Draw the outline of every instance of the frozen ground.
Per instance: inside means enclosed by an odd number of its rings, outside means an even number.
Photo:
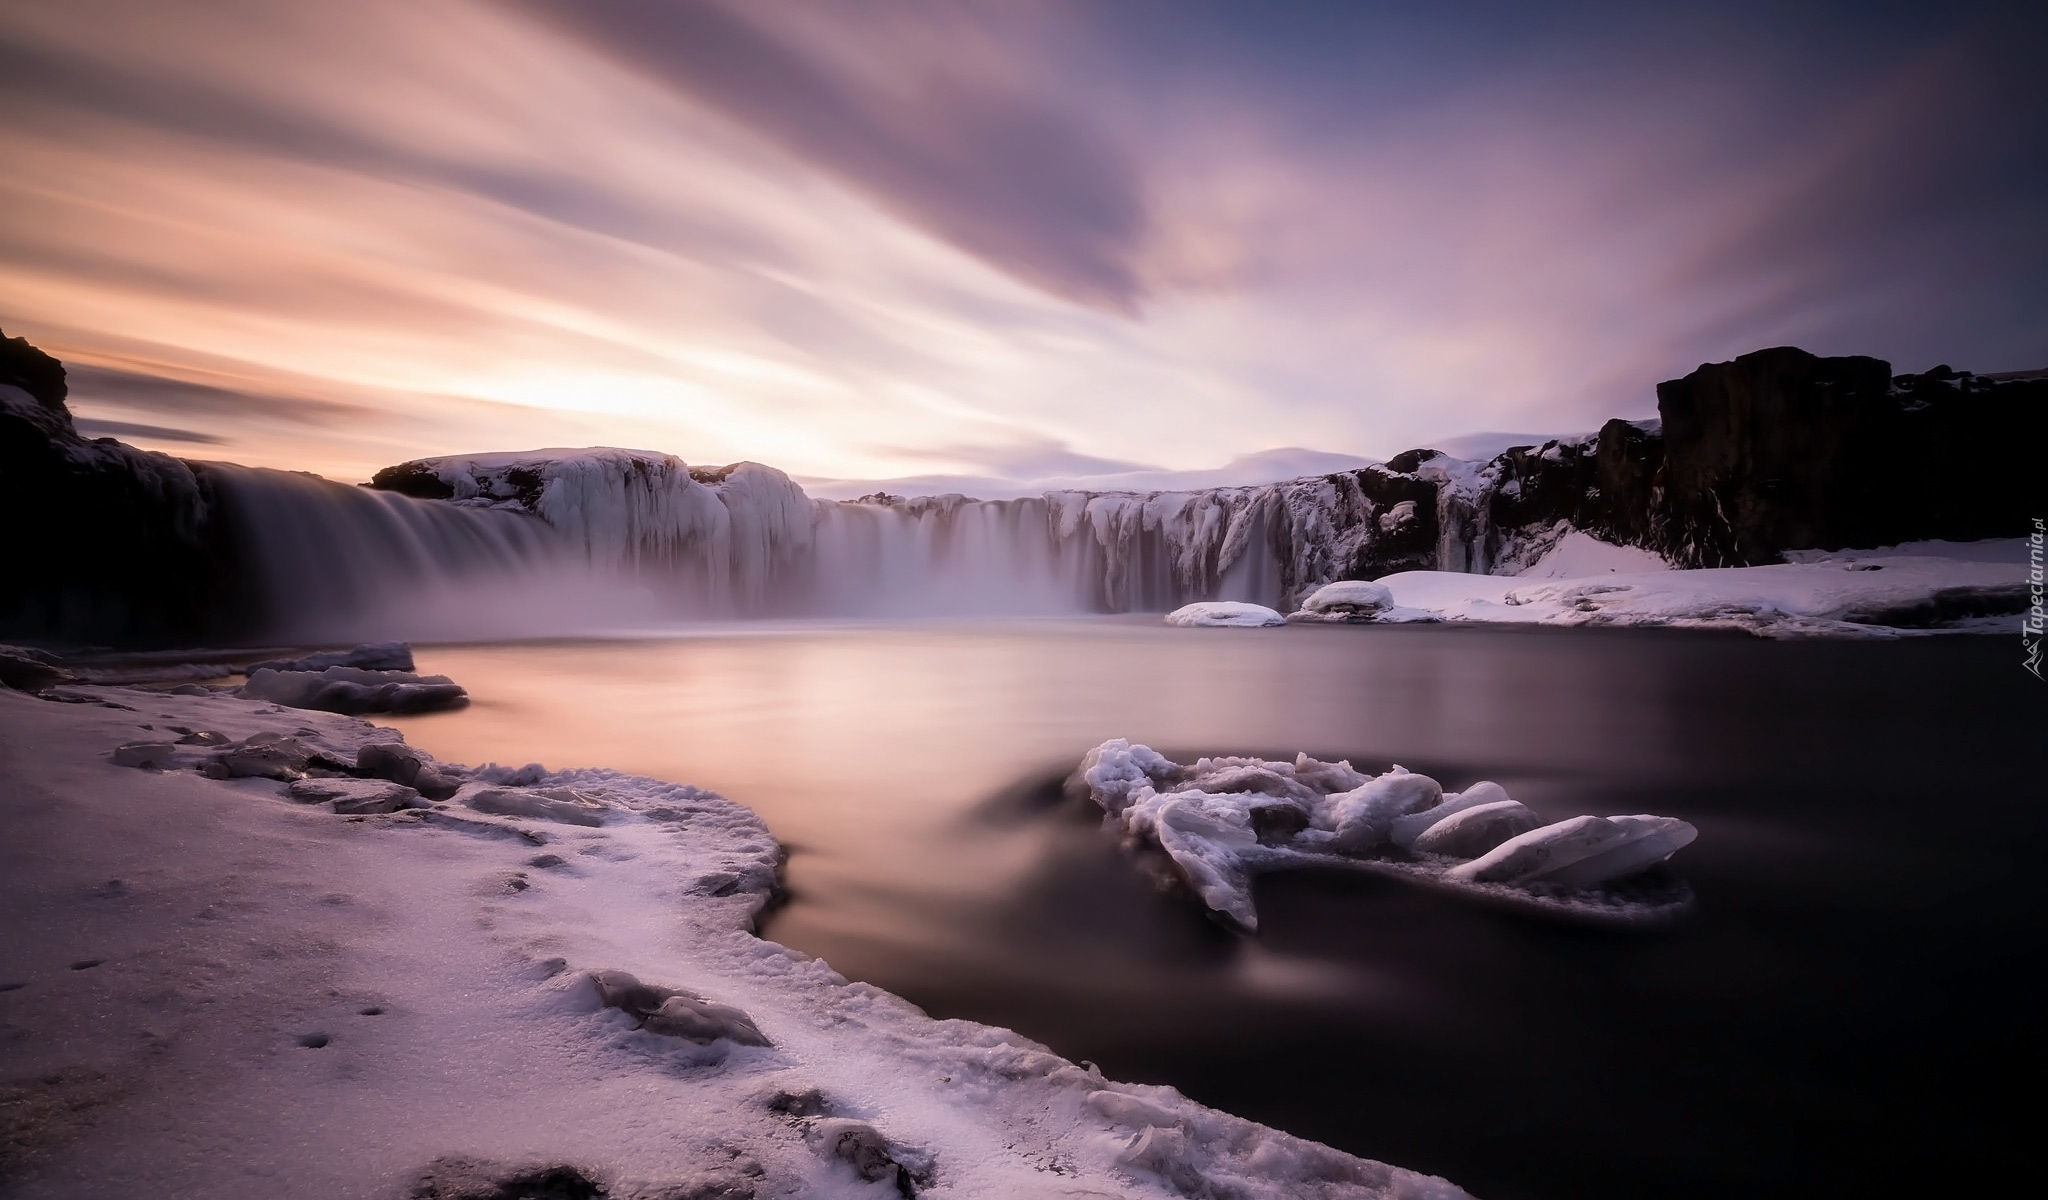
[[[1963,544],[1929,543],[1878,550],[1813,554],[1810,561],[1744,568],[1678,570],[1630,558],[1641,553],[1572,534],[1521,576],[1495,576],[1429,571],[1406,572],[1379,579],[1393,594],[1394,606],[1378,620],[1443,620],[1515,624],[1640,626],[1737,629],[1765,636],[1831,636],[1886,637],[1937,628],[2010,628],[2016,619],[1995,615],[2024,609],[2025,552],[2019,540]]]
[[[217,752],[172,727],[241,739],[272,732],[337,762],[396,735],[354,719],[212,696],[74,686],[65,704],[0,690],[0,1189],[9,1197],[497,1195],[464,1187],[520,1167],[569,1167],[623,1197],[742,1197],[1463,1196],[1449,1184],[1341,1154],[1193,1104],[1169,1089],[1113,1084],[1006,1030],[928,1018],[909,1004],[748,932],[770,896],[779,847],[752,812],[708,792],[609,772],[441,768],[463,787],[449,802],[360,817],[293,799],[280,779],[209,779],[188,768]],[[603,970],[698,996],[667,1003],[612,976],[609,1008],[591,977]],[[141,740],[172,748],[133,752],[169,769],[116,766],[114,748]]]

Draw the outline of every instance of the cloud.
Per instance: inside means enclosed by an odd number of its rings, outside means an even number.
[[[89,363],[66,362],[69,404],[100,404],[128,409],[169,414],[204,414],[236,420],[259,419],[311,426],[328,425],[366,410],[339,402],[275,394],[256,390],[194,382],[173,377]],[[178,431],[156,432],[153,427],[134,426],[131,433],[151,429],[149,436],[168,437]],[[218,441],[201,434],[180,440]]]
[[[592,5],[573,0],[523,0],[523,7],[605,53],[743,124],[813,165],[830,172],[905,220],[1009,273],[1066,299],[1116,312],[1133,312],[1145,296],[1137,262],[1149,224],[1137,169],[1089,120],[1041,95],[1033,95],[990,81],[920,63],[915,90],[867,87],[749,18],[719,4],[629,0]]]
[[[1150,469],[1148,464],[1099,457],[1076,452],[1066,442],[1049,438],[1026,438],[1008,443],[968,443],[926,447],[912,446],[877,447],[879,452],[898,458],[963,464],[981,472],[1012,479],[1032,479],[1049,476],[1105,474]]]
[[[73,361],[137,375],[79,375],[90,416],[219,434],[250,460],[354,475],[406,457],[493,447],[602,441],[843,478],[924,469],[977,479],[1107,478],[1181,472],[1275,444],[1378,457],[1471,430],[1590,429],[1607,415],[1647,416],[1657,380],[1770,343],[1992,370],[2048,364],[2047,111],[2033,99],[2047,21],[1996,5],[1651,9],[1596,5],[1242,6],[1193,0],[946,6],[867,0],[814,4],[364,0],[347,8],[244,0],[70,0],[0,8],[0,320]]]
[[[80,434],[86,437],[140,438],[161,441],[203,444],[224,444],[226,439],[209,434],[185,429],[130,422],[89,418],[77,418],[74,423]]]

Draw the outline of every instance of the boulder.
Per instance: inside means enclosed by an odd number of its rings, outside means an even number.
[[[219,753],[208,765],[208,774],[223,778],[261,777],[289,781],[301,778],[313,753],[293,737],[275,733],[258,733]]]
[[[361,747],[357,752],[356,766],[358,771],[410,787],[432,800],[444,800],[453,796],[459,788],[459,782],[446,776],[435,765],[431,757],[424,752],[401,743],[376,743]]]
[[[293,659],[269,660],[248,666],[247,674],[266,669],[281,672],[319,672],[331,667],[342,666],[369,671],[392,671],[411,672],[416,668],[410,644],[401,641],[358,645],[346,651],[323,651]]]
[[[53,656],[43,652],[21,647],[0,646],[0,686],[28,692],[37,692],[56,684],[75,680],[75,676],[61,667]]]
[[[602,826],[611,807],[571,788],[557,787],[539,789],[485,788],[465,796],[462,803],[476,811],[505,816],[518,816],[589,827]]]
[[[169,766],[177,749],[172,744],[160,741],[125,743],[113,751],[113,760],[117,766],[158,769]]]
[[[346,815],[385,814],[411,808],[426,807],[427,801],[413,788],[387,780],[339,778],[307,778],[292,782],[286,790],[289,798],[304,803],[329,803],[335,812]]]
[[[617,970],[594,971],[590,977],[601,1005],[618,1009],[640,1019],[644,1028],[654,1033],[706,1043],[723,1038],[745,1046],[766,1046],[772,1044],[742,1010],[678,989],[646,984],[629,973]]]
[[[935,1162],[928,1152],[899,1144],[868,1123],[846,1118],[822,1118],[811,1122],[805,1130],[805,1140],[820,1156],[846,1164],[861,1181],[871,1184],[889,1182],[902,1196],[915,1196],[919,1186],[930,1183]]]
[[[1367,618],[1394,606],[1392,592],[1382,584],[1361,580],[1344,580],[1325,585],[1302,601],[1301,610],[1320,615]]]
[[[369,670],[335,664],[320,670],[281,670],[265,667],[252,669],[240,695],[292,707],[356,715],[373,712],[414,713],[446,709],[467,703],[467,692],[444,676],[421,676],[402,671]]]

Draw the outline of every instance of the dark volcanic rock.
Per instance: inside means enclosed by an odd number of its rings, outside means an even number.
[[[1938,367],[1918,375],[1892,375],[1888,363],[1867,357],[1822,358],[1795,348],[1775,348],[1710,365],[1658,386],[1660,422],[1609,421],[1595,440],[1511,449],[1489,464],[1487,562],[1505,562],[1560,521],[1618,544],[1642,546],[1690,568],[1778,563],[1786,550],[1865,548],[1928,539],[1966,541],[2024,534],[2036,470],[2021,431],[2048,408],[2048,378],[2037,372],[1996,378]]]
[[[370,486],[377,489],[390,491],[420,499],[439,500],[452,499],[456,493],[454,487],[439,476],[429,463],[422,461],[410,461],[380,470],[373,476]]]
[[[31,638],[126,644],[204,639],[232,626],[241,612],[234,547],[213,518],[217,498],[206,468],[104,439],[80,438],[66,406],[62,364],[18,338],[0,339],[0,511],[10,515],[0,523],[0,632]]]
[[[1973,540],[2024,533],[2031,463],[2021,432],[2048,406],[2048,380],[1999,382],[1940,367],[1920,375],[1892,376],[1888,363],[1865,357],[1820,358],[1795,348],[1775,348],[1702,368],[1657,388],[1666,449],[1657,547],[1688,566],[1746,565],[1773,562],[1787,549],[1868,547],[1924,539]]]
[[[75,676],[61,666],[52,655],[29,648],[0,645],[0,686],[34,693],[55,684],[73,680]]]
[[[412,672],[416,667],[410,644],[402,641],[358,645],[346,651],[322,651],[294,659],[267,660],[250,664],[246,669],[247,675],[263,669],[285,672],[317,672],[336,665],[366,670]]]

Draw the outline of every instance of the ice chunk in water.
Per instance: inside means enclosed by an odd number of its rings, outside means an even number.
[[[1477,882],[1548,883],[1571,887],[1588,887],[1636,873],[1666,858],[1695,839],[1698,831],[1689,823],[1673,818],[1638,815],[1610,818],[1583,816],[1545,826],[1512,838],[1481,857],[1450,869],[1450,877]]]
[[[1147,747],[1116,738],[1089,751],[1074,779],[1105,812],[1105,824],[1166,854],[1183,880],[1210,910],[1246,931],[1258,927],[1250,883],[1256,872],[1312,865],[1359,867],[1456,884],[1508,884],[1585,889],[1623,878],[1661,861],[1696,837],[1693,827],[1677,819],[1647,816],[1583,817],[1539,828],[1540,818],[1494,782],[1482,782],[1447,798],[1436,780],[1401,768],[1369,778],[1345,762],[1328,764],[1299,753],[1293,763],[1236,757],[1203,758],[1183,767]],[[1549,908],[1567,904],[1554,893],[1531,891],[1529,901]],[[1447,867],[1445,859],[1469,859]]]
[[[1410,847],[1421,834],[1437,823],[1459,812],[1482,805],[1509,800],[1508,792],[1497,783],[1482,781],[1460,793],[1446,795],[1441,803],[1433,807],[1395,818],[1390,828],[1389,839],[1395,846],[1405,849]]]
[[[1485,854],[1512,838],[1540,827],[1542,819],[1526,806],[1512,800],[1503,800],[1463,808],[1430,826],[1414,839],[1412,846],[1415,851],[1469,859]]]
[[[1330,798],[1337,848],[1341,851],[1352,853],[1368,850],[1385,841],[1396,818],[1437,806],[1442,797],[1442,789],[1434,779],[1398,769],[1378,777],[1345,794]]]

